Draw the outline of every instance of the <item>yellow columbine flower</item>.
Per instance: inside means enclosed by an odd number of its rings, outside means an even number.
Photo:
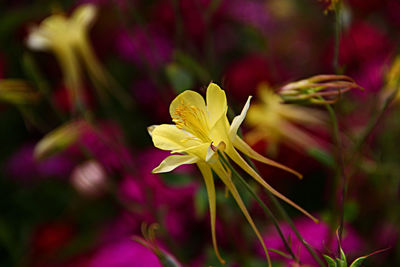
[[[267,140],[274,148],[280,141],[306,149],[313,147],[317,147],[320,145],[308,133],[297,126],[297,124],[324,127],[326,124],[325,114],[318,110],[296,105],[284,104],[281,97],[265,84],[261,84],[258,89],[258,94],[260,102],[251,106],[248,112],[247,124],[251,127],[251,131],[246,134],[245,138],[250,144],[254,144],[261,140]]]
[[[219,260],[224,263],[218,251],[215,230],[216,208],[216,201],[214,181],[212,171],[220,178],[232,195],[260,241],[265,251],[269,264],[270,262],[268,253],[262,238],[247,210],[231,178],[231,173],[219,160],[217,150],[219,149],[271,193],[290,204],[317,222],[317,220],[297,205],[270,186],[242,157],[237,150],[256,160],[291,172],[301,177],[301,175],[285,166],[264,157],[256,152],[241,139],[237,134],[238,129],[245,117],[250,104],[251,97],[249,97],[240,115],[236,116],[230,125],[227,118],[227,102],[225,93],[218,85],[211,83],[207,89],[206,95],[207,105],[201,95],[196,92],[188,90],[177,96],[170,105],[170,114],[175,125],[166,124],[148,127],[155,147],[164,150],[169,150],[173,153],[178,153],[165,158],[158,167],[153,170],[154,173],[161,173],[171,171],[180,165],[196,163],[202,173],[208,193],[211,223],[213,246]]]
[[[80,60],[83,63],[100,96],[104,98],[103,88],[109,89],[113,89],[113,93],[120,94],[124,92],[114,90],[120,90],[116,83],[108,73],[102,66],[96,56],[90,44],[88,33],[93,23],[97,13],[96,7],[91,4],[85,4],[77,8],[69,18],[62,14],[53,14],[42,21],[40,25],[30,29],[30,33],[27,40],[27,44],[31,49],[41,51],[52,51],[55,55],[61,66],[66,85],[71,92],[71,96],[74,102],[77,106],[82,105],[82,82]],[[116,95],[125,104],[128,99],[124,96]]]

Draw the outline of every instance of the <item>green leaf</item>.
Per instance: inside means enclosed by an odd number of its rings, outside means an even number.
[[[323,256],[328,264],[328,267],[337,267],[337,264],[336,264],[335,260],[330,257],[326,255],[323,255]]]
[[[345,265],[343,266],[347,266],[347,260],[344,252],[342,248],[340,247],[341,260],[343,261]]]
[[[368,256],[362,256],[364,257],[360,257],[353,261],[353,263],[349,266],[352,267],[357,267],[361,266],[361,265],[367,257]]]
[[[194,83],[193,79],[191,75],[188,71],[177,64],[175,63],[171,63],[167,65],[166,70],[166,74],[169,81],[172,86],[177,93],[181,93],[182,92],[193,87]]]
[[[209,72],[198,62],[188,54],[185,53],[181,51],[175,51],[174,56],[174,57],[176,61],[187,69],[191,71],[198,79],[204,83],[208,83],[211,79],[211,76]]]
[[[347,264],[345,260],[339,259],[337,257],[336,261],[337,263],[337,267],[347,267]]]
[[[364,261],[367,258],[375,254],[383,252],[389,249],[390,248],[386,248],[384,249],[378,250],[374,252],[364,256],[362,256],[353,261],[353,263],[349,266],[352,267],[357,267],[361,266],[361,265]]]

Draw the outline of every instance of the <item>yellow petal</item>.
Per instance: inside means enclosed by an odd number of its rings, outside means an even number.
[[[202,143],[202,144],[191,146],[184,149],[176,150],[172,151],[172,153],[179,153],[190,154],[195,156],[204,161],[206,161],[209,147],[210,147],[210,144],[206,143]]]
[[[85,27],[89,26],[94,20],[97,14],[97,10],[95,5],[91,4],[86,4],[80,6],[75,10],[70,19],[71,22],[76,23],[76,26]]]
[[[222,165],[219,161],[218,163],[214,164],[212,164],[212,168],[221,179],[227,187],[231,193],[242,212],[245,217],[249,223],[262,245],[265,252],[269,267],[271,264],[268,251],[265,245],[264,241],[255,224],[252,219],[235,186],[231,179],[230,175],[227,174]]]
[[[200,163],[200,162],[196,164],[199,168],[203,176],[206,186],[209,201],[210,217],[211,224],[212,238],[213,246],[217,257],[221,263],[221,264],[225,264],[225,260],[222,259],[219,252],[217,243],[215,226],[216,216],[216,198],[215,187],[214,183],[213,176],[211,169],[206,163]]]
[[[210,127],[211,129],[214,125],[221,117],[226,115],[227,109],[227,102],[225,93],[219,86],[214,83],[210,83],[207,89],[206,96],[207,103],[207,107],[210,118]]]
[[[231,159],[245,171],[251,176],[266,189],[276,196],[300,211],[307,216],[313,220],[313,221],[318,222],[318,220],[302,208],[276,190],[266,182],[263,179],[239,154],[233,147],[227,147],[227,148],[226,152]]]
[[[198,158],[194,156],[190,155],[171,155],[166,158],[161,162],[159,166],[155,168],[152,172],[155,173],[163,173],[171,171],[180,166],[186,164],[192,164],[197,162]]]
[[[206,114],[207,114],[207,112],[205,102],[202,96],[198,93],[194,91],[190,90],[187,90],[180,94],[171,102],[169,111],[172,118],[173,116],[174,118],[176,109],[183,104],[188,106],[191,107],[195,107],[199,109]]]
[[[250,96],[249,96],[247,101],[241,112],[241,114],[235,117],[233,120],[229,130],[229,136],[231,140],[235,140],[234,139],[240,126],[244,120],[246,116],[248,110],[250,106],[250,101],[252,97]]]
[[[177,128],[175,125],[164,124],[155,127],[152,131],[152,139],[155,147],[164,150],[173,150],[171,151],[186,149],[191,146],[198,145],[197,141],[188,139],[190,136],[185,132]]]
[[[44,51],[50,48],[51,47],[51,43],[49,39],[44,35],[43,35],[41,30],[39,28],[35,27],[36,28],[32,28],[26,42],[28,47],[31,49],[39,51]]]
[[[251,158],[252,158],[263,163],[276,167],[289,172],[299,177],[300,178],[302,178],[302,175],[296,171],[290,168],[272,160],[265,157],[258,153],[254,150],[245,142],[238,136],[237,135],[233,142],[234,147],[235,147],[240,151]]]
[[[210,132],[210,136],[214,143],[217,144],[223,142],[226,144],[231,143],[231,141],[229,138],[228,132],[229,130],[229,123],[226,117],[227,116],[222,116],[214,125],[211,129]]]

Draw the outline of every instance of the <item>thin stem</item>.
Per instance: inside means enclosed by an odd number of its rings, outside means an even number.
[[[289,245],[286,240],[282,232],[277,219],[273,214],[272,212],[265,204],[257,195],[251,187],[245,180],[233,167],[228,160],[224,157],[220,151],[218,151],[218,153],[223,164],[227,166],[238,179],[239,181],[244,187],[253,197],[259,204],[263,209],[265,212],[271,219],[279,235],[283,242],[285,247],[290,254],[293,259],[297,262],[299,262],[298,258],[297,258]]]
[[[347,181],[345,171],[344,157],[343,154],[342,143],[340,135],[339,128],[336,115],[334,110],[331,105],[325,105],[325,106],[329,113],[332,123],[332,128],[337,150],[337,177],[341,177],[342,183],[341,197],[340,201],[339,214],[339,226],[338,230],[339,244],[341,243],[344,225],[344,208],[345,198],[347,191]]]
[[[303,238],[297,229],[290,217],[277,199],[272,193],[267,190],[265,190],[269,198],[273,203],[275,207],[283,218],[284,218],[292,229],[296,236],[301,242],[310,254],[319,265],[319,266],[324,267],[325,265],[324,263],[313,249],[309,245]],[[244,155],[246,159],[255,171],[259,173],[258,169],[253,162],[254,161],[251,161],[247,155]]]
[[[336,4],[335,11],[335,35],[334,50],[333,67],[337,75],[339,72],[339,55],[340,45],[341,25],[341,4],[340,2]]]
[[[399,90],[399,86],[398,85],[394,91],[384,100],[383,104],[379,110],[373,115],[373,117],[368,123],[361,136],[357,141],[353,149],[351,158],[349,163],[353,162],[355,155],[361,148],[379,121],[382,117],[385,112],[396,97]]]

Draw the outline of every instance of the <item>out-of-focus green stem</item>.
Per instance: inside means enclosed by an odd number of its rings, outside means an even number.
[[[347,190],[347,181],[345,171],[344,157],[342,147],[342,143],[338,124],[336,115],[334,110],[331,105],[325,105],[326,109],[327,109],[331,119],[332,125],[333,136],[336,144],[337,154],[337,177],[341,177],[342,185],[341,196],[339,210],[339,226],[338,230],[339,244],[341,243],[344,224],[344,208],[345,198]],[[340,184],[337,181],[336,185]]]
[[[244,187],[260,205],[268,216],[270,217],[279,235],[283,242],[285,247],[290,254],[293,259],[297,262],[299,261],[297,257],[295,255],[284,236],[279,225],[279,223],[277,219],[273,214],[272,212],[265,204],[257,195],[251,187],[245,180],[233,167],[228,160],[225,159],[225,158],[219,150],[218,152],[219,156],[223,164],[227,166],[238,179],[239,181]]]
[[[273,203],[275,207],[283,218],[284,218],[292,229],[296,236],[301,242],[305,247],[310,254],[319,265],[319,266],[324,267],[325,265],[324,263],[317,254],[302,237],[290,217],[282,206],[276,198],[272,193],[265,189],[266,193],[269,198]],[[255,171],[259,172],[257,168],[251,160],[245,155],[246,159]]]

